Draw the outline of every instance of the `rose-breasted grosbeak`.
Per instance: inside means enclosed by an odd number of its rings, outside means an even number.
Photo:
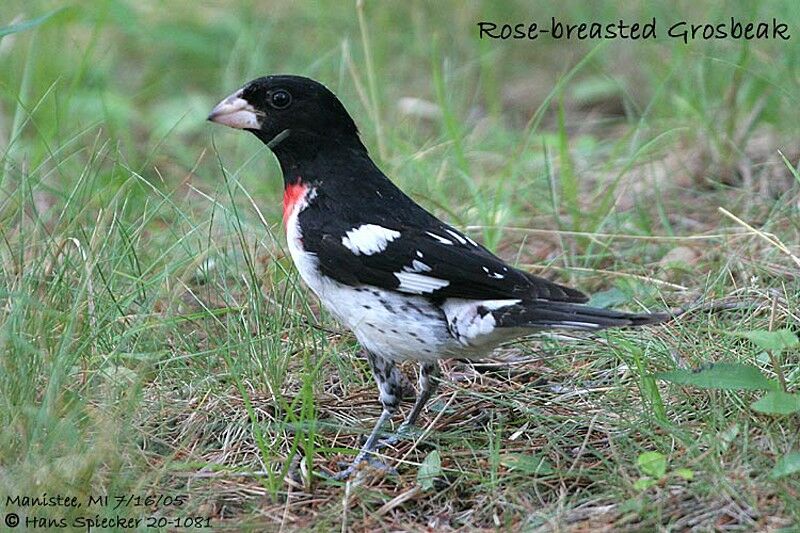
[[[589,299],[580,292],[514,268],[463,233],[432,215],[397,188],[372,161],[351,117],[334,94],[318,82],[299,76],[279,75],[255,79],[219,103],[207,119],[253,133],[273,151],[280,164],[284,179],[283,217],[290,254],[302,278],[330,312],[354,333],[366,352],[379,390],[383,411],[369,437],[350,467],[337,477],[345,478],[375,450],[382,426],[396,412],[401,396],[401,379],[396,363],[410,359],[420,362],[419,395],[398,433],[412,425],[435,389],[440,358],[476,358],[487,355],[499,343],[540,330],[558,328],[588,330],[655,323],[668,317],[663,314],[632,314],[581,305]]]

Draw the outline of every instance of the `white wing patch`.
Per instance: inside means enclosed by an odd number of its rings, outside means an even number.
[[[484,266],[482,269],[490,278],[498,279],[502,279],[506,277],[502,274],[495,272],[490,272],[489,268]],[[504,267],[504,270],[507,271],[507,267]]]
[[[467,243],[467,240],[456,232],[449,229],[444,230],[450,235],[456,239],[459,243],[463,245]]]
[[[495,272],[491,274],[491,278],[492,277],[496,279],[502,279],[506,276],[498,272]],[[503,265],[502,270],[504,272],[508,272],[508,267]]]
[[[599,324],[583,322],[573,321],[562,321],[555,324],[560,328],[564,328],[567,329],[571,328],[584,329],[601,329]]]
[[[397,290],[408,293],[415,294],[420,294],[431,293],[449,285],[449,281],[409,271],[408,267],[405,267],[403,272],[394,273],[394,276],[400,281],[400,285]]]
[[[342,237],[342,244],[356,255],[372,255],[384,251],[390,242],[400,237],[400,232],[377,225],[373,224],[365,224],[346,232],[346,236]]]
[[[453,241],[443,237],[431,232],[426,232],[426,234],[435,239],[439,242],[446,245],[454,245]]]
[[[461,234],[456,231],[449,229],[445,228],[444,231],[451,237],[460,244],[463,245],[469,244],[475,247],[480,246],[474,240],[467,236]],[[426,232],[426,234],[432,237],[442,244],[453,245],[454,241],[450,239],[436,234],[431,232]]]
[[[410,266],[404,266],[402,272],[394,274],[400,282],[399,291],[415,294],[421,294],[430,293],[443,287],[449,285],[449,281],[444,280],[421,274],[421,272],[430,272],[432,268],[421,261],[413,259]]]
[[[405,266],[404,271],[417,272],[429,272],[432,270],[430,266],[420,261],[416,260],[412,260],[411,268],[409,271],[407,266],[406,268]]]

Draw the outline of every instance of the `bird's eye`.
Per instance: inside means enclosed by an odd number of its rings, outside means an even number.
[[[287,91],[283,90],[278,90],[271,94],[270,101],[271,105],[276,109],[285,109],[291,104],[292,100],[291,95]]]

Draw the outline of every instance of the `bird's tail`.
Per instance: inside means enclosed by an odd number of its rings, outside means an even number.
[[[668,313],[652,313],[640,314],[597,308],[581,304],[544,301],[525,302],[500,308],[492,311],[497,326],[503,328],[562,329],[571,329],[594,330],[616,327],[633,327],[664,322],[670,320],[675,315]]]

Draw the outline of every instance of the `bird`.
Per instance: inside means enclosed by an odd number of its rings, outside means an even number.
[[[248,82],[218,103],[207,117],[209,121],[252,133],[271,149],[281,168],[284,183],[283,220],[288,250],[302,280],[337,321],[352,331],[366,355],[378,389],[381,414],[353,461],[333,477],[346,480],[366,462],[376,462],[375,452],[385,443],[395,442],[410,431],[437,386],[441,360],[454,358],[474,360],[489,356],[495,347],[510,340],[548,330],[597,330],[659,323],[671,318],[668,313],[634,313],[590,307],[586,294],[510,265],[463,232],[427,211],[395,185],[372,160],[353,119],[337,96],[322,83],[299,75],[263,76]],[[418,392],[412,408],[394,434],[382,438],[383,428],[398,410],[406,380],[397,365],[407,359],[419,363]]]

